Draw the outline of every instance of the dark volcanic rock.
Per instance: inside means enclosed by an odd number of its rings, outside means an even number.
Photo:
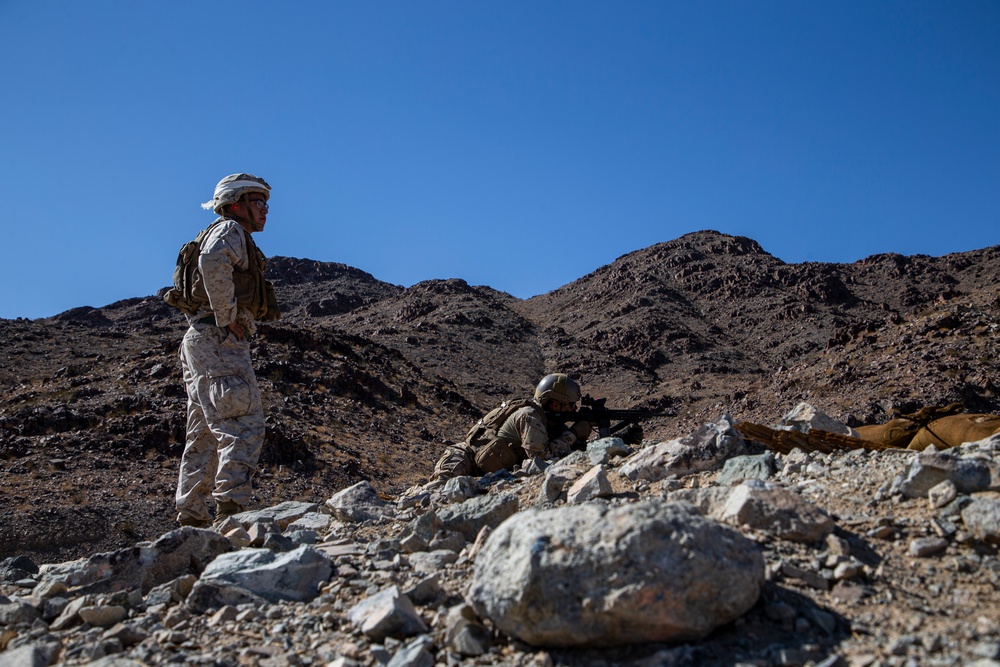
[[[526,300],[458,279],[428,280],[403,289],[347,265],[281,257],[270,258],[268,269],[282,305],[283,319],[261,327],[252,349],[266,404],[268,431],[253,503],[316,499],[365,479],[393,492],[428,476],[444,444],[462,438],[469,424],[503,397],[527,395],[546,372],[565,371],[579,378],[588,394],[608,398],[608,406],[653,408],[674,415],[645,423],[646,439],[665,440],[682,436],[728,412],[735,419],[771,423],[803,399],[850,425],[885,421],[891,413],[958,401],[975,413],[1000,411],[996,382],[1000,321],[1000,246],[939,257],[881,254],[849,264],[785,264],[750,239],[703,231],[632,252],[560,289]],[[172,527],[172,492],[184,435],[184,396],[176,355],[186,323],[155,294],[97,307],[81,306],[49,319],[0,321],[0,512],[0,555],[71,556],[128,546]]]

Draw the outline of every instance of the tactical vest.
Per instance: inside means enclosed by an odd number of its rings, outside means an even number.
[[[248,253],[248,269],[233,268],[234,294],[239,308],[248,310],[257,321],[273,321],[281,317],[272,283],[265,278],[266,258],[252,239],[252,235],[242,230]],[[201,252],[203,241],[216,226],[226,221],[226,218],[219,218],[208,227],[200,232],[195,239],[184,244],[179,251],[173,277],[174,286],[163,296],[167,303],[178,308],[188,316],[194,316],[202,306],[209,302],[198,266],[198,258]]]
[[[534,406],[535,402],[530,399],[516,399],[505,401],[482,417],[469,431],[465,440],[474,450],[497,439],[499,430],[505,421],[518,410],[526,406]]]

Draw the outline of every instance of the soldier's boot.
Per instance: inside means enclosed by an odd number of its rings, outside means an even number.
[[[245,509],[234,501],[226,500],[216,500],[216,510],[215,519],[212,525],[216,527],[220,526],[228,518],[243,511]]]

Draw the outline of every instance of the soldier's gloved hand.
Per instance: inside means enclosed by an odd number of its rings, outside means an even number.
[[[592,432],[592,425],[587,421],[576,421],[570,429],[576,436],[578,444],[586,441]]]

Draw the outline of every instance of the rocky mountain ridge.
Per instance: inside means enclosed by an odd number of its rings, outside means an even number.
[[[850,264],[784,264],[750,239],[699,231],[631,253],[555,291],[526,300],[457,279],[429,280],[404,289],[345,265],[277,257],[268,264],[285,313],[281,321],[263,327],[252,348],[269,418],[259,499],[275,500],[270,484],[295,497],[313,488],[328,491],[364,478],[396,490],[427,476],[443,444],[463,436],[470,422],[505,397],[528,394],[539,377],[556,370],[573,374],[590,395],[606,397],[610,406],[664,409],[676,417],[645,424],[649,439],[670,439],[729,413],[737,419],[770,424],[799,401],[807,400],[849,425],[884,421],[894,412],[960,400],[970,412],[1000,412],[995,382],[1000,312],[1000,246],[940,257],[879,255]],[[74,534],[62,544],[34,535],[49,522],[87,526],[103,540],[158,534],[170,525],[170,490],[183,439],[183,394],[175,352],[185,326],[182,317],[156,296],[125,300],[100,308],[82,307],[42,320],[0,320],[0,333],[6,342],[0,353],[0,444],[6,511],[25,520],[0,527],[0,553],[11,553],[15,545],[73,553]],[[112,481],[94,485],[79,481],[92,475]],[[113,504],[112,520],[95,496]]]
[[[883,422],[895,413],[960,401],[968,412],[1000,412],[995,380],[1000,312],[1000,246],[940,257],[879,255],[848,264],[786,264],[749,239],[705,231],[632,252],[560,289],[525,300],[457,279],[428,280],[404,289],[346,265],[273,257],[268,268],[284,310],[283,320],[262,326],[252,350],[265,401],[268,431],[253,506],[266,507],[285,501],[316,502],[364,480],[389,498],[426,479],[444,445],[462,437],[470,423],[504,397],[528,395],[541,375],[559,370],[580,379],[585,391],[617,407],[656,408],[672,415],[644,424],[648,444],[680,438],[724,415],[769,425],[804,400],[851,426]],[[98,307],[81,307],[41,320],[0,320],[0,515],[0,557],[25,556],[44,564],[120,549],[161,536],[173,527],[172,492],[183,439],[184,396],[175,353],[186,324],[157,294]]]

